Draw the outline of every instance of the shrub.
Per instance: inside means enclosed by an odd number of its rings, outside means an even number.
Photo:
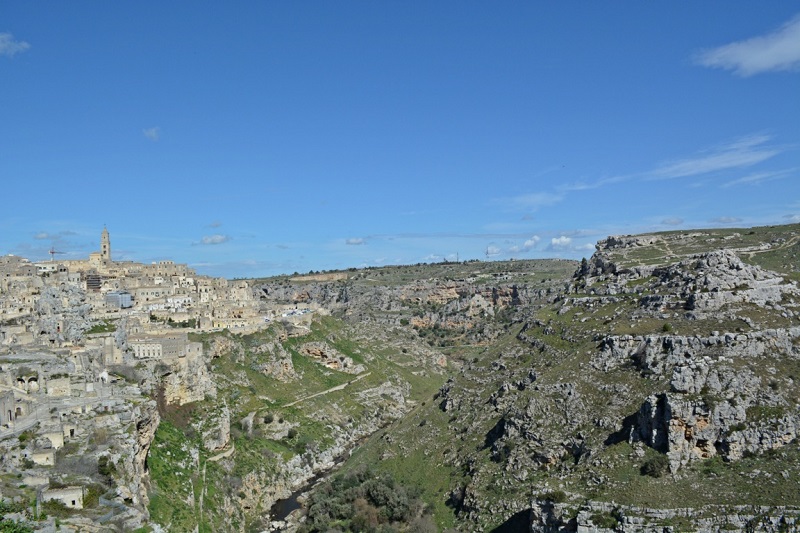
[[[647,475],[656,478],[660,477],[667,473],[669,465],[668,458],[664,455],[657,455],[645,461],[640,470],[642,475]]]
[[[565,492],[560,490],[555,490],[543,494],[539,496],[539,500],[546,501],[554,503],[562,503],[567,500],[567,496]]]
[[[604,512],[599,512],[591,515],[590,519],[593,524],[601,528],[613,529],[618,525],[619,521],[618,517],[614,513]]]
[[[105,491],[105,488],[101,485],[96,484],[92,484],[87,487],[86,488],[84,496],[83,504],[85,508],[96,508],[99,503],[99,499]]]
[[[116,473],[116,467],[114,463],[109,460],[109,456],[103,455],[98,458],[98,473],[102,475],[102,476],[111,477]]]
[[[73,512],[64,503],[58,500],[49,500],[41,503],[41,509],[46,515],[51,516],[62,518],[68,517]]]
[[[358,468],[345,474],[338,475],[316,487],[309,496],[307,502],[307,521],[298,531],[305,532],[350,530],[355,532],[362,531],[408,531],[420,533],[427,533],[438,530],[429,515],[425,513],[423,503],[408,489],[395,483],[392,477],[387,474],[377,475],[368,468]]]

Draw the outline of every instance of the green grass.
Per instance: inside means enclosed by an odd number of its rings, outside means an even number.
[[[686,507],[689,501],[694,508],[706,505],[781,505],[800,506],[800,497],[794,476],[797,471],[800,452],[796,442],[776,451],[730,463],[723,462],[719,457],[693,462],[686,472],[676,478],[671,475],[655,478],[641,474],[638,463],[628,460],[632,449],[627,443],[620,443],[601,452],[599,458],[613,466],[600,469],[600,473],[608,476],[608,482],[591,494],[592,499],[603,501],[614,501],[620,504],[642,506],[659,509]],[[648,449],[643,462],[657,452]],[[783,477],[784,469],[789,477]]]
[[[193,467],[193,461],[187,449],[188,439],[179,429],[166,421],[162,421],[158,428],[147,459],[147,466],[153,482],[149,508],[152,519],[157,523],[170,526],[174,530],[186,531],[198,526],[195,505],[187,503],[187,500],[196,501],[193,482],[198,473]]]
[[[107,333],[116,331],[116,327],[115,320],[104,320],[92,326],[85,334],[92,334]]]
[[[559,315],[563,300],[504,311],[480,323],[489,333],[482,338],[465,329],[453,303],[403,301],[391,310],[369,309],[376,324],[350,324],[335,315],[314,320],[309,334],[282,343],[301,379],[285,384],[256,370],[264,360],[253,348],[276,337],[277,329],[253,336],[232,336],[242,347],[241,354],[214,360],[214,371],[222,376],[220,394],[227,399],[235,421],[252,412],[282,418],[298,430],[295,438],[270,440],[267,429],[257,426],[252,436],[237,434],[234,474],[241,475],[269,460],[284,460],[313,446],[329,446],[337,429],[359,425],[392,402],[386,398],[364,401],[358,394],[386,382],[411,385],[410,397],[417,402],[409,414],[391,424],[365,441],[341,468],[346,471],[367,463],[407,486],[417,486],[441,529],[463,526],[445,502],[451,490],[468,486],[482,500],[479,520],[469,528],[488,529],[504,519],[501,512],[487,519],[486,508],[499,507],[501,501],[532,497],[534,493],[564,491],[572,505],[589,498],[629,505],[665,508],[706,505],[800,503],[795,484],[800,456],[794,443],[771,456],[749,458],[732,465],[717,459],[693,463],[678,475],[646,476],[641,473],[642,464],[661,455],[651,449],[637,450],[626,442],[606,446],[606,439],[620,428],[612,426],[638,411],[647,396],[669,390],[670,375],[645,377],[629,363],[602,373],[591,366],[604,335],[658,335],[709,336],[712,331],[748,332],[754,329],[741,318],[749,318],[759,327],[784,327],[792,323],[772,310],[748,305],[729,305],[713,316],[690,320],[683,309],[645,311],[640,305],[642,295],[669,292],[652,277],[630,280],[613,301],[594,294],[570,294],[572,309]],[[563,283],[577,267],[577,262],[521,261],[517,262],[416,265],[348,271],[349,280],[335,284],[361,288],[402,286],[424,279],[463,281],[482,287],[517,284],[545,288]],[[621,266],[671,264],[690,254],[730,247],[737,249],[744,260],[793,276],[797,273],[789,255],[800,251],[794,243],[759,254],[745,250],[799,229],[795,227],[665,232],[654,245],[609,252]],[[301,352],[302,344],[320,341],[366,367],[369,376],[338,391],[314,398],[308,396],[351,381],[355,376],[326,369]],[[737,370],[750,369],[766,387],[772,378],[782,394],[792,385],[787,376],[800,372],[783,354],[767,354],[770,371],[763,361],[735,361]],[[503,437],[493,458],[486,434],[503,418],[518,421],[531,438],[514,433]],[[462,401],[463,409],[443,413],[433,396],[450,374],[455,377],[452,396]],[[428,343],[447,355],[451,366],[443,371],[418,358],[412,348]],[[390,326],[415,315],[436,313],[435,325],[418,331]],[[755,406],[748,411],[748,421],[775,419],[779,408]],[[591,454],[574,459],[566,450],[570,442],[582,441]],[[536,467],[530,458],[545,451],[563,459]],[[525,334],[533,343],[517,341],[516,335],[533,317],[545,324],[529,327]],[[520,390],[514,385],[533,368],[537,381]],[[522,481],[507,460],[524,461],[527,477]],[[502,397],[494,394],[507,382],[513,385]],[[689,526],[676,518],[669,524],[679,530]],[[611,513],[597,521],[618,522]],[[214,476],[225,479],[218,465],[213,467]],[[572,416],[583,408],[588,416]],[[537,340],[547,346],[539,351]],[[566,390],[578,393],[566,398]]]

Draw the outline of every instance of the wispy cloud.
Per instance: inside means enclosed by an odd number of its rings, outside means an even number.
[[[27,50],[31,47],[28,42],[15,40],[11,33],[0,33],[0,55],[10,57],[12,57],[17,54]]]
[[[143,135],[150,140],[156,142],[160,139],[160,128],[156,126],[156,127],[147,128],[142,130]]]
[[[621,175],[608,177],[597,180],[593,182],[580,181],[561,185],[557,188],[561,192],[566,192],[592,190],[608,185],[623,182],[638,176],[634,174],[635,175]]]
[[[431,232],[427,233],[412,233],[379,234],[372,234],[365,236],[365,240],[415,240],[438,239],[463,239],[467,240],[478,239],[484,240],[501,239],[527,239],[530,233],[494,232],[472,233]]]
[[[349,238],[344,242],[348,245],[362,245],[366,244],[366,243],[365,239],[361,238]]]
[[[217,228],[221,226],[222,226],[222,222],[215,220],[216,221],[212,221],[208,226],[208,227],[213,228]]]
[[[766,145],[772,138],[768,135],[760,134],[740,138],[733,142],[700,152],[697,156],[663,164],[648,174],[650,178],[657,179],[667,179],[700,175],[728,169],[748,167],[771,158],[780,153],[778,148]]]
[[[669,217],[662,220],[661,223],[665,225],[676,226],[683,224],[684,221],[685,220],[679,217]]]
[[[722,216],[711,220],[713,222],[723,224],[734,224],[738,223],[742,221],[742,219],[738,217],[728,216]]]
[[[216,245],[221,244],[227,242],[231,240],[230,236],[226,235],[218,234],[213,234],[215,235],[203,236],[199,244],[206,245]]]
[[[760,172],[751,174],[728,182],[722,185],[723,188],[740,185],[752,185],[784,178],[799,170],[797,169],[787,169],[787,170],[768,172]]]
[[[516,209],[536,210],[542,207],[553,205],[562,201],[564,197],[563,194],[557,194],[545,192],[525,194],[509,198],[495,200],[495,202],[505,205],[509,205]]]
[[[765,72],[800,70],[800,14],[795,16],[779,28],[767,34],[740,41],[697,53],[693,58],[695,63],[702,66],[733,71],[737,75],[746,77]]]
[[[75,231],[65,230],[57,233],[51,233],[44,231],[40,231],[34,234],[33,237],[36,240],[54,240],[77,235]]]

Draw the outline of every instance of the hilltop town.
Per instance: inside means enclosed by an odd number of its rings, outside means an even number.
[[[207,373],[202,343],[190,340],[188,335],[224,331],[246,334],[262,330],[277,320],[292,334],[306,332],[314,314],[310,305],[282,304],[259,299],[248,281],[235,281],[199,275],[186,265],[165,260],[150,264],[113,260],[110,233],[103,228],[99,250],[83,260],[33,262],[15,255],[0,256],[0,449],[6,474],[16,467],[55,467],[83,450],[83,443],[112,429],[138,424],[148,417],[148,395],[153,395],[157,386],[166,405],[185,405],[215,394],[215,385]],[[57,501],[69,508],[82,509],[87,489],[86,484],[52,488],[53,476],[24,474],[21,478],[25,487],[37,489],[37,502]],[[148,442],[141,448],[131,441],[131,454],[122,449],[115,460],[124,458],[134,476],[130,488],[118,490],[123,500],[138,504],[146,500],[139,477],[144,474]],[[150,437],[159,423],[155,419]]]

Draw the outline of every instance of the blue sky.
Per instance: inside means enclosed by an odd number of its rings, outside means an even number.
[[[800,221],[800,6],[795,2],[584,2],[111,2],[0,3],[0,254],[12,253],[41,261],[53,245],[66,258],[82,258],[97,249],[103,224],[110,230],[114,258],[149,262],[165,258],[188,263],[204,274],[238,277],[450,259],[589,257],[597,240],[611,234],[705,227],[739,227]]]

